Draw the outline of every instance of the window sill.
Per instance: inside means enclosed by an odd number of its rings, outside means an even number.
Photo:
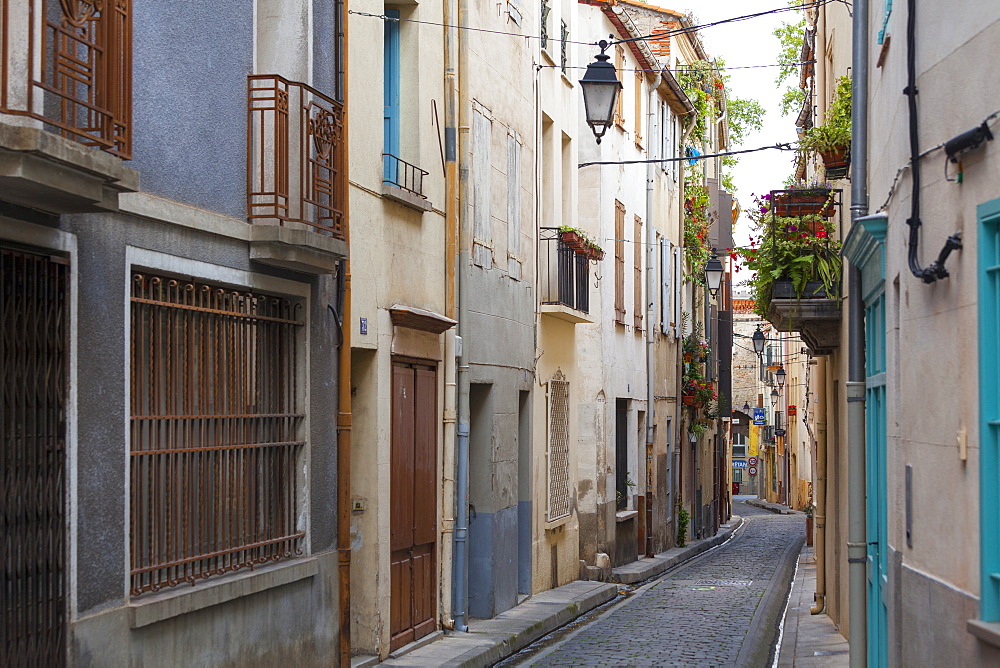
[[[382,194],[385,198],[422,213],[431,210],[433,207],[431,202],[425,198],[420,197],[409,191],[392,184],[383,182],[382,187]]]
[[[545,531],[552,531],[560,528],[567,524],[572,517],[572,513],[571,513],[564,516],[550,521],[546,521],[545,526]]]
[[[976,619],[971,619],[967,621],[967,631],[982,641],[995,647],[1000,647],[1000,623],[994,622],[987,622]]]
[[[616,523],[624,522],[632,519],[638,516],[638,510],[624,510],[622,511],[616,511]]]
[[[140,628],[181,615],[203,609],[315,576],[318,572],[318,559],[313,556],[293,561],[279,563],[241,572],[215,580],[209,579],[194,586],[180,585],[161,592],[142,596],[128,603],[130,628]]]

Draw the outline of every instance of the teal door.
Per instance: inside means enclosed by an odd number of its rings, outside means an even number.
[[[887,516],[886,471],[886,326],[884,289],[866,301],[866,475],[867,577],[867,641],[868,667],[888,666],[887,603],[887,544],[886,521]]]

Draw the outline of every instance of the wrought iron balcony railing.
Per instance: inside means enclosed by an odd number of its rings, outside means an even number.
[[[82,2],[62,0],[0,0],[0,112],[35,119],[64,136],[88,146],[96,147],[125,159],[131,158],[132,51],[131,0],[114,0]]]
[[[540,231],[539,258],[539,276],[541,284],[541,304],[560,304],[585,313],[589,313],[589,259],[587,255],[578,252],[564,243],[557,228],[543,227]]]
[[[345,238],[344,205],[346,194],[346,176],[343,108],[340,103],[305,84],[289,81],[277,75],[251,75],[248,84],[248,217],[251,222],[268,222],[281,225],[298,224],[309,226],[321,233],[339,239]]]
[[[428,172],[391,154],[383,153],[383,183],[398,187],[422,199],[427,199],[423,192],[423,180]]]

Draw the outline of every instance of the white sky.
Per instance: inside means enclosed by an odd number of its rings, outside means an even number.
[[[766,111],[762,130],[751,134],[744,140],[742,148],[753,148],[796,140],[793,116],[780,116],[781,89],[775,83],[779,68],[731,69],[738,66],[778,63],[779,43],[772,31],[784,22],[793,22],[799,19],[798,12],[783,12],[707,28],[701,31],[702,40],[710,56],[724,59],[730,77],[729,86],[734,96],[757,99]],[[744,210],[752,205],[751,193],[761,194],[780,187],[792,171],[793,152],[772,150],[743,155],[732,174],[737,189],[737,197]],[[693,7],[694,13],[700,24],[785,7],[785,0],[712,0]],[[742,215],[733,235],[736,245],[747,245],[751,223]],[[669,4],[671,0],[652,0],[662,6],[685,12],[693,8]],[[745,271],[733,281],[737,285],[748,276]]]

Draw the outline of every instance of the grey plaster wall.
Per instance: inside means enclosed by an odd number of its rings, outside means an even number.
[[[288,651],[291,656],[332,643],[336,626],[336,569],[302,582],[280,588],[282,592],[257,594],[239,603],[215,607],[140,631],[129,632],[125,611],[129,535],[125,523],[128,408],[126,390],[129,349],[125,328],[130,269],[126,264],[126,247],[130,245],[213,264],[297,281],[311,288],[309,380],[310,460],[311,553],[330,555],[336,541],[336,476],[337,333],[326,305],[335,301],[336,282],[330,277],[311,277],[251,263],[245,242],[114,213],[64,217],[60,226],[78,236],[78,386],[78,483],[77,592],[80,617],[95,615],[101,620],[80,622],[73,630],[81,657],[100,655],[106,641],[88,635],[90,628],[101,628],[100,637],[119,638],[124,645],[114,651],[130,653],[142,664],[193,665],[200,662],[195,651],[211,652],[213,657],[264,657],[264,643],[273,643],[273,651]],[[122,665],[117,662],[94,661],[95,665]],[[314,619],[301,618],[307,610]]]
[[[469,533],[469,612],[472,617],[490,618],[514,606],[517,601],[518,569],[517,536],[518,508],[510,507],[494,513],[477,513],[470,522]]]
[[[469,611],[473,617],[491,617],[516,605],[518,586],[518,520],[520,456],[530,454],[530,449],[519,449],[521,392],[531,392],[534,381],[534,289],[531,283],[509,279],[503,272],[472,267],[467,296],[471,308],[468,332],[465,336],[473,390],[470,447],[470,501],[475,509],[475,519],[470,520],[469,545]]]
[[[334,0],[313,0],[312,24],[313,34],[313,86],[323,93],[336,98],[336,59],[335,48],[336,14],[337,8]]]
[[[136,2],[133,11],[134,54],[133,59],[133,159],[130,166],[141,171],[142,189],[239,218],[246,217],[247,141],[247,78],[253,66],[253,0],[216,0],[209,2],[190,0]]]

